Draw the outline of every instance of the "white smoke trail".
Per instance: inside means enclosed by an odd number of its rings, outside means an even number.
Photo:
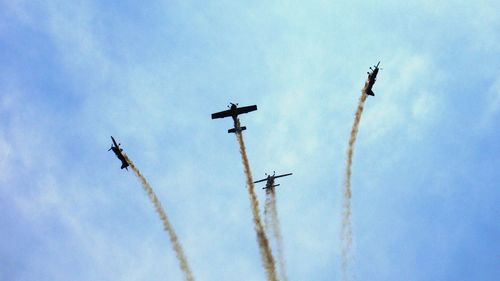
[[[165,230],[168,234],[177,258],[179,262],[182,271],[184,275],[184,280],[189,281],[194,281],[193,275],[191,271],[182,247],[174,230],[167,216],[167,215],[154,191],[146,179],[141,173],[135,165],[125,153],[123,153],[126,160],[136,175],[139,179],[144,189],[148,195],[156,210],[163,224]]]
[[[286,264],[284,256],[283,238],[281,232],[279,217],[277,211],[276,194],[274,188],[266,189],[266,202],[264,214],[265,214],[266,229],[268,232],[272,231],[272,234],[276,242],[277,256],[279,262],[280,268],[280,276],[282,281],[287,281],[288,279],[286,272]]]
[[[267,279],[270,281],[278,281],[276,274],[275,263],[269,243],[261,221],[260,215],[259,204],[254,188],[253,180],[249,163],[243,138],[241,132],[236,132],[236,137],[240,147],[240,153],[241,155],[247,182],[247,188],[249,195],[253,217],[254,226],[256,231],[259,248],[263,262],[266,271]],[[241,126],[239,120],[237,120],[237,127]]]
[[[342,270],[342,280],[348,281],[348,261],[350,257],[350,253],[352,244],[352,232],[351,213],[352,215],[351,206],[351,199],[352,195],[351,184],[352,164],[354,147],[364,106],[366,99],[366,88],[367,84],[365,84],[359,101],[350,135],[347,154],[346,168],[344,182],[343,199],[342,226],[341,234],[342,244],[342,260],[341,264]]]

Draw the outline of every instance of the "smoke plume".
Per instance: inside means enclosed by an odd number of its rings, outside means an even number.
[[[347,154],[346,168],[344,181],[343,198],[342,227],[341,233],[342,245],[342,272],[343,280],[348,280],[348,261],[350,257],[350,253],[352,244],[351,206],[351,198],[352,194],[351,185],[351,172],[354,148],[355,143],[362,114],[367,95],[366,94],[366,90],[367,84],[365,84],[359,101],[351,131],[348,145]]]
[[[247,189],[249,193],[249,199],[250,199],[254,225],[256,231],[259,248],[260,252],[266,272],[268,281],[278,281],[276,274],[274,256],[273,258],[272,252],[261,221],[260,215],[259,204],[254,188],[253,180],[244,142],[243,138],[242,133],[237,131],[235,134],[240,147],[240,153],[241,155],[247,182]],[[239,119],[237,119],[237,126],[240,127]]]
[[[148,195],[156,210],[163,224],[165,230],[168,234],[177,258],[179,262],[182,271],[184,275],[184,280],[189,281],[194,281],[193,275],[191,271],[182,247],[174,230],[173,227],[169,221],[167,215],[154,191],[146,179],[141,173],[135,165],[125,153],[123,153],[126,160],[140,181],[144,189]]]
[[[271,212],[271,206],[272,202],[271,201],[272,199],[270,195],[269,194],[269,190],[266,190],[266,198],[264,208],[264,221],[265,225],[266,233],[270,233],[272,231],[271,224],[271,220],[272,218],[270,214]]]
[[[283,245],[283,240],[281,232],[279,219],[277,211],[276,196],[274,188],[268,188],[266,191],[266,198],[264,214],[267,233],[272,232],[273,238],[275,239],[277,252],[277,257],[279,261],[280,269],[280,276],[282,281],[287,281],[288,279],[286,272]]]

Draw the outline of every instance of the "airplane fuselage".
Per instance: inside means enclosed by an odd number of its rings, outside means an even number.
[[[267,180],[266,185],[263,189],[265,189],[267,193],[268,192],[274,192],[274,187],[276,187],[280,185],[281,184],[275,184],[275,180],[274,176],[268,176]]]
[[[112,150],[115,154],[117,158],[121,160],[123,157],[121,151],[120,152],[119,148],[113,146],[111,149],[112,149]]]
[[[377,68],[375,68],[373,72],[369,75],[369,85],[370,89],[375,83],[377,74],[378,74],[379,69]]]
[[[270,176],[267,177],[266,187],[270,187],[270,186],[274,185],[274,177]]]
[[[234,126],[234,128],[229,130],[228,132],[232,133],[230,132],[237,133],[235,132],[241,133],[244,129],[245,131],[246,127],[242,127],[238,125],[238,112],[237,107],[235,104],[231,104],[230,111],[231,109],[231,116],[233,120]]]
[[[231,116],[234,122],[235,126],[236,127],[238,115],[237,106],[235,104],[231,104],[230,110],[231,112]]]
[[[129,165],[122,152],[123,151],[116,142],[113,137],[111,137],[113,142],[113,143],[110,149],[108,150],[112,150],[117,158],[122,162],[121,169],[125,169],[124,168],[128,170],[127,168]]]
[[[376,81],[376,77],[378,73],[379,69],[378,67],[380,62],[376,65],[375,65],[373,69],[370,66],[370,70],[372,70],[372,73],[368,72],[368,78],[365,84],[364,93],[367,95],[373,96],[375,95],[372,89],[372,88]]]

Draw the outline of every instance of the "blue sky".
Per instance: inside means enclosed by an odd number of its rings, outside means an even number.
[[[368,98],[355,149],[352,180],[354,248],[353,274],[360,280],[497,280],[500,275],[499,258],[500,168],[500,22],[498,1],[385,1],[380,3],[361,1],[216,1],[162,1],[106,3],[99,1],[0,1],[0,242],[0,280],[182,280],[182,276],[161,223],[133,173],[119,170],[120,163],[108,149],[113,134],[156,190],[179,236],[197,280],[264,280],[235,136],[227,134],[231,120],[210,120],[210,113],[224,109],[229,102],[258,105],[259,111],[242,116],[249,158],[256,180],[268,172],[293,172],[294,176],[281,179],[277,195],[289,280],[340,280],[340,232],[341,192],[348,136],[357,102],[369,66],[381,61],[381,69],[374,91],[377,96]]]

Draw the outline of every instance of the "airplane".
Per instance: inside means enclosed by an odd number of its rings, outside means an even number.
[[[121,169],[125,169],[124,168],[128,171],[128,168],[127,168],[129,165],[126,160],[122,152],[124,150],[119,147],[121,145],[117,143],[113,137],[111,136],[112,141],[113,143],[111,147],[108,151],[113,150],[113,151],[117,157],[122,162]]]
[[[255,105],[248,106],[242,107],[238,107],[238,103],[230,103],[229,109],[227,110],[211,114],[211,118],[213,119],[229,117],[229,116],[233,118],[234,124],[234,128],[228,130],[228,133],[236,133],[236,132],[240,133],[244,130],[246,130],[246,126],[238,126],[238,115],[246,113],[257,110],[257,106]]]
[[[373,90],[372,92],[372,88],[376,80],[377,73],[378,75],[380,60],[377,65],[374,66],[374,68],[370,67],[371,73],[369,72],[367,72],[368,76],[368,78],[365,84],[365,92],[366,94],[371,96],[375,96]]]
[[[266,189],[266,191],[273,190],[275,189],[273,188],[281,185],[279,184],[274,184],[274,180],[277,178],[288,176],[292,175],[292,173],[285,174],[281,175],[275,176],[275,171],[273,171],[273,175],[270,175],[266,174],[267,177],[261,180],[256,181],[253,183],[258,183],[266,181],[266,186],[261,189]]]

